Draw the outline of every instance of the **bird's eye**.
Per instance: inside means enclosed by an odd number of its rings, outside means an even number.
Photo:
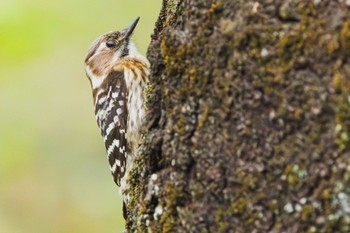
[[[116,42],[114,40],[110,40],[106,42],[106,46],[109,48],[114,48],[116,46]]]

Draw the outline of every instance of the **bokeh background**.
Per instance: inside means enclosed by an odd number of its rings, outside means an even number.
[[[122,29],[130,24],[135,17],[142,16],[134,34],[134,40],[143,54],[145,54],[161,5],[161,0],[111,0],[97,1],[69,0],[52,1],[40,0],[0,0],[0,232],[9,233],[58,233],[121,232],[124,227],[121,199],[119,192],[110,175],[103,143],[94,117],[91,90],[83,68],[83,62],[89,45],[98,36],[113,29]]]

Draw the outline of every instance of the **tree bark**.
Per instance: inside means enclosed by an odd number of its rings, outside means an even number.
[[[349,151],[350,111],[350,18],[349,1],[321,0],[263,0],[257,1],[235,0],[164,0],[163,5],[148,52],[148,57],[152,65],[151,84],[147,91],[147,102],[149,113],[136,167],[130,178],[131,188],[127,227],[130,232],[215,232],[350,232],[350,155]]]

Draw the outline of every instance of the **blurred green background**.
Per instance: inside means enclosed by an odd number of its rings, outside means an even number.
[[[116,29],[122,29],[130,24],[137,16],[142,16],[134,34],[134,40],[143,54],[145,54],[161,5],[161,0],[116,0],[94,1],[72,0],[51,1],[37,0],[0,0],[0,233],[30,233],[111,232],[120,232],[124,227],[121,198],[110,174],[103,143],[94,116],[90,85],[84,73],[83,62],[90,43],[101,34]]]

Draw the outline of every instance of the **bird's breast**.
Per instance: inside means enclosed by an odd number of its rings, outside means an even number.
[[[142,121],[145,115],[144,98],[144,89],[146,84],[142,75],[142,71],[136,68],[134,69],[125,69],[125,73],[124,73],[128,90],[128,100],[127,98],[128,113],[127,128],[128,130],[126,135],[131,149],[137,147],[139,139]]]

